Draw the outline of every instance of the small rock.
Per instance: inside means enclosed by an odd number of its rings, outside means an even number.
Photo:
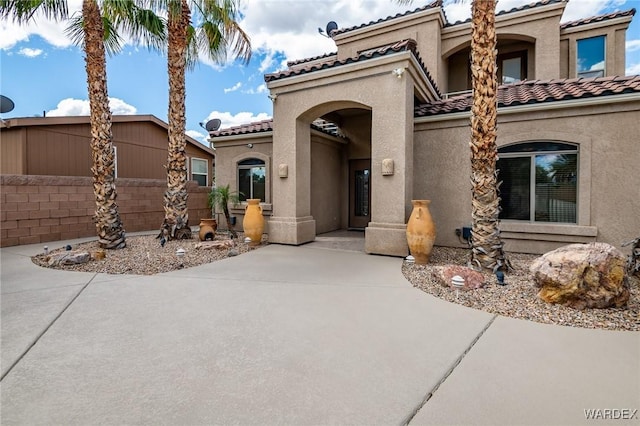
[[[485,278],[482,273],[476,271],[470,268],[457,265],[447,265],[435,268],[435,278],[438,279],[441,285],[454,288],[451,282],[453,277],[457,275],[462,277],[465,281],[463,289],[468,290],[482,288],[485,284]]]
[[[536,287],[540,288],[537,296],[546,302],[560,304],[578,309],[593,308],[621,307],[627,304],[630,296],[628,280],[625,271],[626,258],[617,248],[605,243],[598,242],[586,244],[571,244],[547,253],[534,260],[530,267]]]
[[[227,256],[230,257],[238,256],[239,254],[238,250],[234,248],[228,251]]]

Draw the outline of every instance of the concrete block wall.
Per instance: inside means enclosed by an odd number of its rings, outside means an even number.
[[[34,176],[18,175],[0,175],[0,246],[2,247],[95,236],[96,232],[93,216],[95,211],[92,178],[87,177]],[[119,212],[126,232],[149,231],[159,229],[164,217],[163,196],[166,186],[166,180],[132,179],[116,179]],[[207,205],[208,187],[200,187],[194,182],[188,182],[188,207],[191,226],[198,225],[201,218],[211,217],[211,212]]]

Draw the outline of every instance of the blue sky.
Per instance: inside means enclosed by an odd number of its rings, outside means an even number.
[[[390,0],[243,0],[241,25],[251,37],[254,54],[248,66],[230,62],[224,65],[202,62],[192,71],[187,73],[187,133],[203,142],[207,134],[198,124],[211,118],[221,118],[224,127],[270,118],[272,107],[262,75],[283,68],[286,61],[319,55],[336,50],[332,41],[318,34],[317,27],[325,28],[327,22],[333,20],[341,27],[357,25],[425,5],[424,1],[414,1],[411,6],[400,6]],[[65,23],[50,22],[42,18],[24,27],[0,19],[0,94],[10,97],[16,105],[12,112],[2,114],[2,118],[63,115],[88,115],[88,105],[84,59],[81,50],[71,44],[64,34]],[[152,114],[167,121],[168,86],[165,57],[128,43],[121,53],[107,60],[108,87],[112,110],[117,114]],[[640,0],[569,0],[562,22],[633,8],[639,9],[627,33],[626,75],[640,74]],[[469,0],[448,5],[445,9],[450,21],[466,19],[470,12]],[[500,0],[497,9],[507,9],[527,3],[532,0]],[[71,10],[80,10],[81,0],[69,0]]]

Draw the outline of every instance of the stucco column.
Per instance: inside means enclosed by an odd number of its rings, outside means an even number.
[[[365,249],[367,253],[401,256],[406,256],[408,252],[406,237],[406,220],[410,213],[411,201],[413,194],[413,83],[408,72],[399,79],[388,75],[380,81],[378,101],[372,110],[371,165],[371,221],[365,231]],[[382,164],[384,160],[392,160],[394,165],[394,173],[390,175],[382,175]]]
[[[287,98],[283,96],[277,99],[274,106],[272,181],[273,214],[269,221],[269,242],[298,245],[315,240],[316,224],[310,213],[310,183],[311,157],[309,124],[296,119],[294,109],[287,105]],[[286,176],[280,176],[280,167],[288,169]]]

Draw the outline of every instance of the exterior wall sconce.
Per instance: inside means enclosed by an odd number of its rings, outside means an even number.
[[[392,73],[399,79],[401,79],[405,71],[405,68],[397,68],[392,71]]]
[[[269,94],[268,97],[272,102],[275,102],[277,98],[277,94]]]
[[[286,164],[279,164],[278,169],[278,174],[280,178],[287,178],[288,176],[288,165]]]
[[[394,160],[392,159],[383,159],[382,162],[382,174],[383,176],[387,176],[394,175]]]
[[[253,144],[251,143],[250,143],[246,145],[248,148],[252,149],[253,148]]]

